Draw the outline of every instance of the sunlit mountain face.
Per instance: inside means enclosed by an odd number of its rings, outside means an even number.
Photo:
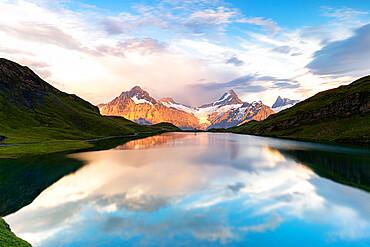
[[[82,161],[86,164],[73,174],[66,176],[45,190],[29,205],[5,218],[15,233],[36,246],[88,246],[93,245],[116,246],[177,246],[183,244],[191,246],[245,246],[251,243],[261,246],[271,246],[271,240],[282,246],[327,246],[366,246],[370,239],[369,196],[367,192],[340,184],[319,176],[315,170],[325,177],[325,168],[333,156],[341,157],[336,166],[340,168],[337,174],[343,182],[353,179],[369,189],[369,184],[358,175],[370,173],[363,165],[369,160],[369,154],[366,150],[257,137],[227,134],[178,134],[174,133],[134,140],[110,150],[73,154],[68,157]],[[357,166],[351,165],[355,159]]]
[[[171,98],[168,97],[156,100],[150,96],[148,92],[136,86],[129,91],[122,92],[120,95],[108,103],[98,105],[101,114],[109,116],[122,116],[132,121],[142,124],[155,124],[161,122],[169,122],[183,129],[201,129],[203,130],[215,128],[227,128],[236,126],[251,121],[262,121],[275,112],[260,101],[254,101],[250,103],[241,101],[235,92],[231,89],[216,101],[196,107],[190,106],[176,102]]]

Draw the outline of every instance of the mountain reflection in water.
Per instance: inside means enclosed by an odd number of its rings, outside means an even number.
[[[217,246],[272,246],[327,246],[367,246],[370,239],[370,195],[365,191],[343,185],[318,176],[314,171],[326,164],[326,171],[336,163],[333,156],[337,151],[342,154],[341,160],[351,160],[344,157],[357,157],[358,161],[354,169],[365,173],[364,178],[357,176],[357,172],[341,172],[344,168],[332,171],[348,184],[356,182],[362,186],[368,186],[368,164],[364,163],[369,157],[368,150],[345,148],[335,146],[239,135],[202,133],[198,135],[179,133],[161,135],[132,141],[111,150],[74,154],[70,156],[87,164],[75,173],[66,176],[45,190],[28,206],[5,218],[16,234],[37,246]],[[342,167],[351,163],[337,163]],[[309,154],[321,157],[316,159]]]

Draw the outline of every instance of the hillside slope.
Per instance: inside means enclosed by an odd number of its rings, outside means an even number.
[[[97,107],[82,99],[75,95],[65,93],[55,88],[40,78],[30,69],[8,60],[0,58],[0,135],[5,143],[33,143],[57,141],[88,139],[100,137],[130,134],[138,132],[144,132],[161,130],[161,127],[151,126],[142,126],[121,117],[109,117],[101,116]]]
[[[270,116],[262,122],[252,122],[229,130],[236,133],[281,137],[305,140],[356,143],[370,143],[370,76],[366,76],[353,82],[348,85],[321,92],[305,100],[286,110]]]
[[[9,226],[4,220],[0,218],[0,246],[8,246],[31,247],[31,245],[25,241],[19,238],[13,233],[9,227]]]

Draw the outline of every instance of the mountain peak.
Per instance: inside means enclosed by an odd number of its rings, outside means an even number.
[[[139,86],[135,86],[128,92],[143,92],[144,90]]]
[[[171,103],[175,104],[175,102],[172,98],[168,97],[165,97],[161,99],[158,101],[163,102]]]
[[[215,105],[224,105],[239,104],[243,104],[243,103],[239,98],[235,92],[235,91],[231,89],[227,93],[223,94],[223,96],[217,101],[212,104]]]
[[[37,97],[38,102],[42,102],[43,97],[50,95],[50,93],[54,92],[59,94],[62,92],[46,82],[37,75],[30,69],[27,67],[6,59],[4,58],[0,58],[0,91],[4,95],[6,95],[8,100],[15,104],[20,105],[26,106],[27,108],[34,109],[34,101]]]
[[[276,113],[280,111],[288,108],[300,102],[300,100],[291,100],[287,98],[283,98],[279,96],[278,97],[275,102],[271,107]]]
[[[43,93],[50,91],[58,91],[43,80],[30,69],[27,67],[6,59],[4,58],[0,58],[0,74],[2,77],[2,82],[0,86],[0,89],[7,89],[12,91],[16,91],[14,87],[19,87],[28,91]],[[14,78],[18,78],[18,80],[14,80]]]
[[[144,90],[139,86],[135,86],[129,91],[123,91],[119,97],[120,100],[126,100],[127,98],[131,98],[135,103],[140,102],[142,102],[139,100],[144,100],[148,102],[148,103],[155,104],[156,102],[156,100],[150,96],[148,92]]]

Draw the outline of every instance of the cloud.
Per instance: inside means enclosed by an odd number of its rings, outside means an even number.
[[[112,35],[126,34],[134,32],[150,30],[157,28],[171,32],[172,35],[185,36],[191,35],[192,36],[215,36],[224,34],[228,26],[237,23],[244,23],[251,24],[263,27],[263,31],[267,31],[274,36],[281,28],[272,20],[259,17],[245,18],[239,9],[229,7],[230,5],[220,1],[169,1],[163,0],[150,5],[141,4],[133,5],[130,11],[116,15],[108,16],[99,21],[100,25],[107,34]]]
[[[355,30],[354,35],[346,39],[329,43],[321,49],[315,52],[312,60],[306,67],[316,74],[322,75],[349,76],[363,76],[370,73],[370,23]]]
[[[272,52],[275,52],[285,54],[289,54],[292,50],[293,48],[287,45],[283,45],[285,46],[280,46],[273,49],[272,48]]]
[[[267,231],[271,231],[274,230],[280,226],[283,221],[283,220],[280,215],[276,213],[272,213],[272,214],[270,217],[267,222],[257,225],[241,227],[240,231],[241,230],[245,232],[252,232],[263,233]]]
[[[124,26],[117,21],[111,20],[107,18],[101,21],[100,24],[106,32],[110,35],[122,34],[123,32]]]
[[[304,54],[298,50],[300,49],[296,48],[298,47],[294,47],[287,45],[282,45],[284,46],[279,46],[272,49],[271,48],[271,52],[273,52],[286,55],[295,56],[299,56]]]
[[[249,75],[240,76],[230,81],[221,83],[213,82],[195,84],[189,85],[192,87],[199,90],[209,91],[209,90],[213,91],[217,91],[218,94],[226,90],[232,89],[239,90],[244,92],[255,93],[262,92],[270,89],[277,88],[289,88],[291,89],[300,87],[300,85],[297,81],[290,79],[284,79],[278,78],[271,76],[262,76],[249,74]]]
[[[223,6],[219,6],[219,2],[213,3],[202,4],[187,1],[176,4],[174,2],[164,1],[160,1],[159,3],[150,5],[134,5],[132,8],[133,12],[127,12],[121,13],[117,16],[110,16],[106,17],[99,22],[100,25],[107,34],[114,35],[148,30],[154,28],[158,28],[181,36],[189,34],[201,35],[212,34],[215,32],[224,32],[223,25],[233,23],[239,12],[235,9],[231,9]]]
[[[261,26],[266,30],[272,35],[275,35],[282,29],[277,25],[278,24],[270,19],[265,19],[262,17],[255,17],[253,18],[244,18],[237,21],[237,22],[242,23],[247,23],[256,25]]]
[[[320,26],[292,29],[284,28],[283,32],[275,21],[266,17],[245,16],[244,9],[239,9],[239,4],[223,1],[197,0],[175,1],[159,0],[149,4],[139,4],[127,5],[123,12],[117,13],[122,10],[104,10],[71,1],[56,5],[48,4],[55,0],[34,2],[21,0],[0,2],[1,27],[0,34],[0,52],[6,57],[15,61],[25,59],[42,62],[51,65],[46,68],[36,68],[35,71],[54,85],[63,85],[59,89],[80,95],[95,104],[109,101],[121,92],[138,84],[148,89],[155,98],[170,96],[185,104],[198,105],[206,103],[217,98],[227,89],[235,88],[244,100],[261,100],[268,104],[280,94],[301,99],[323,90],[349,82],[350,78],[341,78],[332,83],[317,75],[308,76],[306,65],[311,62],[313,53],[332,41],[348,38],[350,28],[359,27],[358,20],[352,23],[351,17],[344,23],[336,24],[332,18],[328,23],[322,22]],[[295,78],[299,83],[289,79],[282,81],[278,78]],[[251,82],[247,75],[251,75],[255,77]],[[264,76],[275,77],[269,80]],[[32,67],[27,62],[22,64]]]
[[[137,53],[141,55],[149,55],[161,53],[167,51],[168,44],[152,38],[145,37],[143,38],[131,38],[119,41],[118,41],[114,47],[106,45],[100,45],[96,47],[97,51],[98,51],[104,54],[121,57],[125,57],[125,53],[129,53],[132,52]]]
[[[118,209],[123,209],[129,212],[139,212],[150,213],[155,212],[170,205],[170,199],[163,197],[157,197],[150,195],[142,195],[138,197],[134,197],[132,198],[128,197],[126,193],[118,194],[110,197],[106,197],[97,201],[98,206],[107,206],[114,203]]]
[[[173,217],[164,217],[154,224],[150,224],[142,217],[137,218],[135,217],[109,216],[104,217],[101,223],[100,228],[104,234],[115,234],[131,238],[135,236],[139,236],[144,232],[145,238],[149,239],[154,236],[159,236],[159,239],[166,239],[166,244],[171,243],[171,239],[176,236],[189,235],[197,239],[197,242],[202,241],[227,243],[234,239],[238,238],[231,230],[232,227],[222,224],[224,215],[219,209],[211,209],[204,212],[190,211],[182,211],[173,212]]]
[[[8,25],[0,24],[0,31],[4,32],[8,35],[14,36],[26,41],[30,41],[39,43],[55,45],[66,49],[82,51],[83,52],[92,53],[94,52],[84,46],[77,40],[70,35],[66,33],[61,29],[51,24],[42,23],[36,22],[24,21],[19,23],[19,25]]]
[[[190,20],[199,23],[210,23],[219,25],[222,24],[227,23],[231,23],[233,18],[237,16],[237,11],[229,8],[222,7],[218,7],[215,9],[211,9],[199,10],[195,12],[190,15]]]
[[[300,84],[296,83],[297,84],[293,84],[288,82],[275,82],[274,85],[279,88],[287,88],[292,89],[301,87],[300,86]]]
[[[48,69],[46,69],[50,67],[50,64],[45,63],[47,62],[37,61],[25,58],[20,58],[22,59],[17,59],[17,62],[21,64],[28,64],[26,65],[32,69],[32,70],[36,72],[36,74],[40,76],[41,78],[46,79],[50,78],[52,76],[52,72]]]
[[[237,56],[233,56],[231,57],[227,59],[226,59],[225,63],[228,64],[233,64],[235,66],[240,66],[244,65],[244,62],[236,57]]]
[[[55,44],[64,48],[71,49],[78,49],[81,45],[81,43],[73,38],[73,37],[67,34],[60,29],[52,25],[48,25],[43,23],[31,22],[23,22],[18,26],[7,26],[1,25],[1,30],[6,32],[11,35],[17,36],[23,39],[28,40],[45,43]]]
[[[253,75],[245,75],[224,83],[208,82],[210,83],[197,84],[193,85],[193,86],[201,88],[208,90],[229,89],[238,89],[243,88],[241,89],[249,90],[252,92],[257,92],[265,90],[266,88],[262,86],[258,85],[254,85],[250,84],[257,78]]]
[[[336,21],[347,21],[352,19],[361,15],[366,15],[370,13],[367,11],[361,11],[346,7],[340,8],[322,7],[325,9],[324,16],[331,17],[336,19]]]
[[[214,9],[209,9],[199,10],[195,12],[190,14],[188,21],[184,20],[185,22],[184,26],[190,29],[193,33],[197,34],[203,34],[207,33],[211,29],[217,30],[223,32],[222,24],[228,24],[232,23],[234,18],[238,15],[237,11],[233,9],[227,8],[221,6]]]
[[[0,46],[0,53],[8,55],[16,54],[20,54],[34,56],[35,54],[25,51],[18,49],[14,49],[6,47],[4,47]]]
[[[237,193],[238,192],[246,186],[245,184],[241,182],[236,182],[238,183],[232,184],[227,186],[227,188],[233,192]]]

